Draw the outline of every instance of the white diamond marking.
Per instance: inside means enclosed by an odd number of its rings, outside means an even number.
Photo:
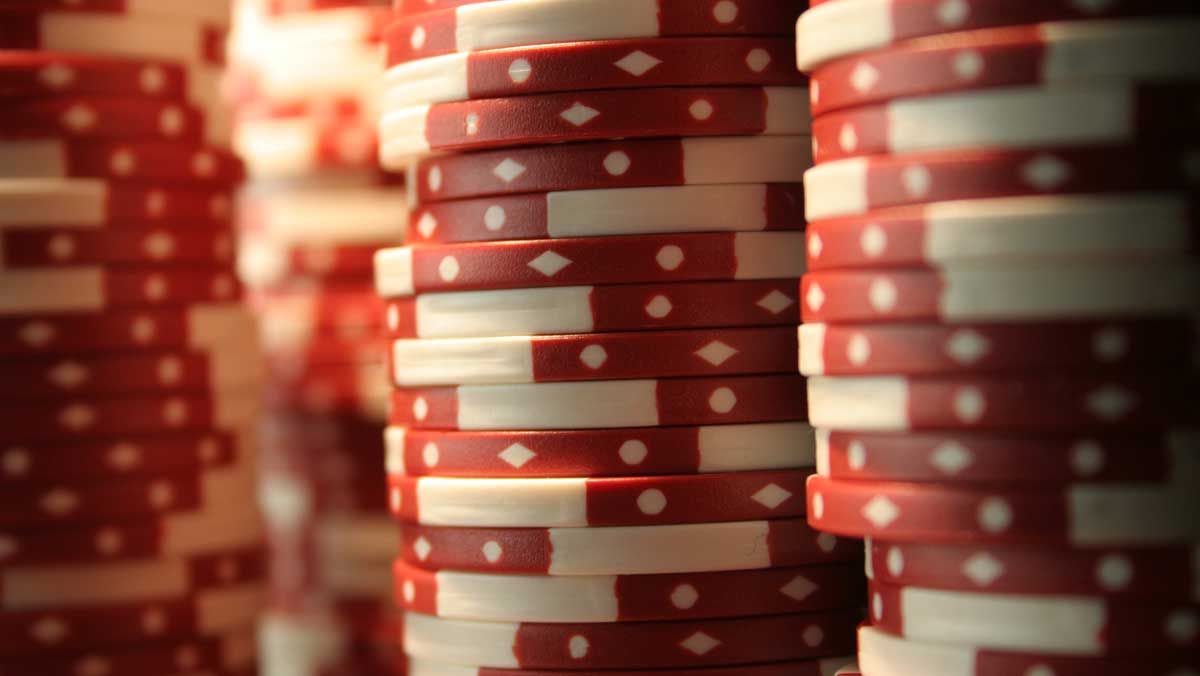
[[[519,469],[536,457],[536,453],[520,443],[514,443],[498,454],[499,458],[511,466],[515,468]]]
[[[562,256],[551,250],[547,250],[535,258],[526,265],[539,272],[547,277],[552,277],[572,263],[570,259]]]

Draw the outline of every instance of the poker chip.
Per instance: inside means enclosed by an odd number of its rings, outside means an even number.
[[[654,379],[499,385],[467,385],[454,387],[398,389],[393,392],[390,423],[418,428],[482,430],[530,429],[613,428],[670,425],[698,425],[793,421],[805,419],[805,398],[801,380],[794,376],[738,376],[718,378]]]
[[[81,313],[112,310],[164,307],[234,301],[239,293],[237,281],[229,271],[221,268],[181,268],[162,271],[152,268],[111,268],[95,266],[67,266],[58,268],[35,268],[6,270],[0,278],[0,314],[12,317],[32,314]]]
[[[793,325],[798,321],[799,310],[795,280],[743,281],[561,287],[426,294],[386,303],[386,325],[389,338],[462,338],[496,336],[592,333],[619,331]]]
[[[1124,657],[1100,657],[1052,654],[1048,652],[1000,651],[952,643],[918,641],[892,636],[877,628],[864,626],[858,632],[859,660],[867,674],[883,676],[901,676],[909,672],[898,669],[916,668],[931,676],[977,676],[996,671],[1018,673],[1031,669],[1048,668],[1063,676],[1115,676],[1133,671],[1151,676],[1166,676],[1197,669],[1195,657],[1158,653]]]
[[[762,521],[622,527],[558,528],[450,528],[406,524],[402,529],[401,559],[420,569],[563,575],[637,575],[764,569],[855,561],[861,558],[861,544],[814,531],[801,518]]]
[[[388,355],[393,382],[399,386],[482,384],[622,379],[662,376],[666,377],[760,373],[786,374],[795,371],[796,338],[788,327],[539,336],[523,336],[425,340],[396,340],[391,343]]]
[[[219,0],[198,5],[191,2],[181,1],[167,2],[151,0],[15,0],[13,4],[43,10],[48,10],[111,13],[128,16],[155,15],[193,19],[219,25],[223,25],[228,22],[232,4],[230,0]]]
[[[615,40],[594,40],[533,45],[455,53],[395,63],[385,72],[383,102],[389,108],[456,101],[586,90],[698,86],[802,86],[805,80],[793,68],[792,42],[782,37],[725,37],[647,38]],[[694,67],[699,61],[705,64],[703,68]]]
[[[757,183],[799,183],[810,164],[811,140],[808,136],[734,136],[581,143],[547,147],[511,148],[467,154],[439,155],[420,159],[409,169],[417,203],[507,194],[684,185],[715,185]]]
[[[367,278],[372,274],[375,247],[371,245],[281,245],[265,237],[256,242],[255,237],[242,235],[239,242],[238,263],[239,278],[248,285],[263,288],[298,279],[358,279]]]
[[[401,561],[396,563],[396,601],[404,609],[443,618],[494,621],[552,622],[626,622],[731,617],[817,611],[852,606],[861,598],[861,581],[857,572],[841,566],[810,567],[690,574],[555,577],[547,576],[495,575],[449,571],[431,572],[420,570]]]
[[[155,181],[227,187],[241,181],[244,172],[241,162],[225,151],[212,147],[182,145],[172,142],[136,141],[130,142],[45,139],[0,141],[0,151],[4,160],[0,167],[0,178],[40,178],[44,179],[97,178],[133,181]]]
[[[1160,316],[1186,316],[1194,311],[1200,288],[1196,267],[1175,258],[1158,262],[1132,261],[1116,265],[1101,261],[1067,266],[1048,264],[949,265],[934,270],[858,271],[825,271],[806,274],[801,285],[803,321],[836,323],[863,321],[937,321],[941,322],[1076,319],[1105,317],[1133,319]]]
[[[834,112],[815,118],[812,125],[814,160],[819,163],[874,154],[937,151],[984,147],[1010,148],[1136,144],[1146,148],[1191,141],[1188,127],[1179,111],[1197,96],[1195,88],[1185,85],[1057,84],[1047,87],[1015,87],[894,100],[881,105]]]
[[[174,230],[164,227],[123,229],[108,232],[86,228],[46,228],[42,227],[8,228],[0,227],[0,269],[51,267],[70,265],[136,266],[141,265],[216,265],[233,262],[234,245],[232,232],[219,230]]]
[[[877,103],[903,97],[998,87],[1051,84],[1106,79],[1139,82],[1195,80],[1195,43],[1190,38],[1200,25],[1190,20],[1173,19],[1114,22],[1058,22],[961,32],[905,42],[901,45],[828,63],[815,69],[812,75],[812,102],[814,115],[822,115],[835,110]]]
[[[39,6],[35,7],[7,6],[0,9],[7,30],[0,34],[0,48],[6,49],[53,51],[84,53],[91,55],[166,60],[190,66],[200,64],[221,65],[223,61],[224,28],[181,17],[159,16],[147,13],[121,13],[67,10],[60,7]],[[146,6],[159,7],[162,3],[144,2]]]
[[[1042,652],[1072,656],[1129,656],[1177,653],[1181,656],[1194,655],[1198,638],[1195,628],[1200,610],[1183,602],[1127,604],[1101,597],[1063,595],[1052,598],[946,591],[909,586],[889,586],[873,580],[870,584],[871,621],[880,631],[918,641],[949,642],[1003,650]]]
[[[643,668],[667,669],[702,665],[715,666],[833,657],[846,654],[853,649],[853,632],[859,616],[856,609],[743,618],[636,623],[504,623],[445,619],[409,612],[404,615],[403,639],[406,652],[416,658],[514,669],[565,668],[622,669]]]
[[[1111,549],[1060,549],[990,545],[903,543],[872,541],[867,545],[868,577],[893,586],[913,586],[958,591],[1050,596],[1071,595],[1158,601],[1195,600],[1200,594],[1195,583],[1195,563],[1200,554],[1194,546]]]
[[[375,132],[367,122],[339,120],[325,122],[306,117],[240,120],[235,134],[234,146],[246,162],[248,171],[252,176],[270,178],[304,174],[322,169],[360,166],[373,159],[376,148]]]
[[[73,138],[94,139],[144,139],[198,142],[202,139],[203,123],[201,111],[179,103],[150,100],[111,98],[54,98],[7,103],[0,119],[4,126],[0,136],[6,139],[37,138],[61,135]]]
[[[742,521],[803,515],[803,481],[809,472],[798,470],[779,470],[766,472],[712,473],[692,476],[587,478],[491,478],[409,477],[393,474],[388,477],[392,514],[406,522],[442,526],[543,527],[626,526],[684,523]]]
[[[1148,484],[1073,484],[1033,491],[1017,488],[965,487],[883,482],[845,482],[814,475],[808,479],[808,519],[814,528],[849,536],[924,542],[956,541],[1088,545],[1154,545],[1193,542],[1198,531],[1196,496],[1183,489],[1167,490]],[[971,613],[949,612],[941,617],[963,617]]]
[[[404,228],[407,204],[403,191],[382,189],[377,185],[361,186],[305,187],[301,190],[286,190],[259,192],[248,189],[240,205],[239,228],[253,234],[268,237],[273,241],[291,245],[370,245],[375,247],[387,243],[397,243]],[[339,228],[329,228],[331,222],[339,223]]]
[[[811,428],[799,423],[769,423],[750,425],[726,425],[703,427],[653,427],[619,430],[492,432],[432,431],[390,427],[385,431],[388,473],[412,476],[561,477],[680,475],[812,467],[815,463]]]
[[[747,231],[774,229],[796,230],[803,227],[805,203],[800,183],[675,186],[585,190],[498,196],[423,204],[410,215],[405,238],[411,243],[448,243],[506,239],[533,239],[645,234]]]
[[[169,224],[184,228],[188,225],[229,224],[232,195],[228,190],[174,186],[149,186],[139,183],[121,183],[87,179],[0,179],[0,229],[43,226],[55,228],[93,228],[111,230],[116,226],[149,226]]]
[[[1159,16],[1183,16],[1194,14],[1195,6],[1187,2],[1157,3],[1152,7],[1133,2],[1120,2],[1101,5],[1083,5],[1067,1],[1055,1],[1016,9],[1000,0],[970,0],[947,9],[937,0],[853,0],[849,2],[823,0],[803,14],[797,25],[798,64],[801,70],[809,70],[830,60],[897,44],[913,38],[995,27],[1029,25],[1052,21],[1104,19],[1123,19]],[[864,24],[874,27],[870,32],[853,28]]]
[[[134,647],[121,647],[99,651],[68,652],[35,658],[0,659],[0,667],[7,672],[20,673],[32,670],[43,676],[73,676],[88,669],[89,665],[102,664],[118,673],[178,673],[181,668],[194,676],[194,670],[205,670],[201,673],[225,676],[245,676],[253,672],[255,664],[255,641],[252,629],[248,626],[230,632],[200,639],[173,639],[154,641]]]
[[[623,0],[618,11],[609,3],[598,0],[570,0],[550,5],[535,3],[502,4],[476,3],[412,15],[399,15],[384,33],[391,64],[458,52],[474,52],[503,47],[633,38],[702,36],[789,35],[800,9],[794,5],[763,0],[746,0],[696,3],[683,0]]]
[[[815,427],[872,431],[901,431],[943,429],[969,429],[1022,431],[1088,429],[1093,430],[1148,429],[1194,420],[1195,415],[1186,402],[1193,387],[1187,376],[1072,376],[1044,373],[1037,377],[948,377],[914,378],[898,376],[855,377],[815,377],[808,380],[809,419]]]
[[[25,99],[49,97],[104,96],[135,97],[142,99],[180,100],[186,96],[186,69],[179,64],[166,61],[142,61],[75,54],[17,50],[5,50],[0,56],[0,99]]]
[[[804,273],[804,234],[789,232],[754,233],[710,233],[686,235],[582,238],[406,247],[379,250],[375,259],[375,285],[380,296],[390,298],[446,291],[655,282],[797,278]]]
[[[865,481],[936,482],[946,485],[1007,483],[1036,488],[1040,485],[1062,485],[1079,482],[1098,483],[1149,483],[1184,487],[1200,481],[1200,464],[1196,459],[1197,438],[1188,430],[1147,431],[1095,434],[1094,430],[1030,435],[1006,431],[994,433],[952,433],[941,430],[921,433],[870,432],[817,429],[815,450],[818,474],[836,480]]]
[[[515,670],[465,666],[419,659],[408,659],[406,672],[411,676],[660,676],[661,672],[656,670],[582,670],[574,669],[552,670]],[[673,669],[668,672],[673,676],[825,676],[850,658],[792,661],[760,665],[742,665],[731,667],[721,667],[686,669]]]
[[[615,90],[560,94],[546,94],[434,104],[385,111],[380,122],[380,155],[384,168],[401,168],[403,160],[432,151],[468,150],[609,138],[638,138],[662,136],[795,135],[808,132],[808,102],[802,87],[722,87]]]

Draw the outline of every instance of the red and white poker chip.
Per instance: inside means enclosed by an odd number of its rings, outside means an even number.
[[[411,658],[406,660],[408,676],[661,676],[661,670],[597,670],[561,669],[515,670],[468,666]],[[669,670],[670,676],[828,676],[836,670],[836,676],[861,676],[836,669],[852,659],[847,657],[818,660],[811,659],[754,665],[741,665],[729,667],[706,667]]]
[[[240,279],[249,286],[261,288],[283,285],[295,279],[338,280],[366,279],[372,276],[376,244],[324,245],[295,245],[275,242],[268,236],[244,234],[239,238],[239,245],[237,266]]]
[[[794,331],[785,327],[537,336],[524,336],[423,340],[396,340],[389,345],[388,354],[392,381],[399,386],[541,382],[748,374],[778,374],[794,372],[797,343]]]
[[[47,11],[51,10],[68,12],[103,13],[130,17],[145,16],[159,16],[193,20],[220,25],[228,23],[233,2],[229,0],[214,0],[202,3],[195,3],[183,0],[17,0],[13,4]]]
[[[1050,597],[947,591],[910,586],[893,586],[874,581],[870,583],[870,614],[873,625],[883,632],[917,641],[933,641],[1001,650],[1084,656],[1194,655],[1200,636],[1200,607],[1177,601],[1160,604],[1119,602],[1103,597],[1061,595]]]
[[[1020,487],[964,486],[953,488],[928,484],[835,481],[818,475],[808,478],[808,519],[814,528],[853,537],[868,537],[899,541],[1064,544],[1087,546],[1116,545],[1144,546],[1193,542],[1200,531],[1196,496],[1186,489],[1140,484],[1078,484],[1032,489]]]
[[[102,141],[44,138],[44,139],[0,141],[3,160],[0,164],[0,179],[37,179],[99,178],[111,180],[183,184],[198,188],[229,187],[240,182],[244,175],[243,164],[234,155],[215,147],[159,141]]]
[[[794,280],[743,281],[564,287],[424,294],[412,299],[394,300],[386,304],[386,330],[390,338],[459,338],[493,336],[594,333],[620,331],[795,325],[800,317]]]
[[[161,476],[110,483],[97,483],[78,486],[57,485],[47,487],[8,489],[0,500],[0,528],[15,528],[76,527],[176,513],[191,513],[207,507],[210,500],[247,497],[250,491],[242,491],[247,495],[218,495],[210,484],[207,475],[188,476]],[[216,470],[222,474],[229,470]]]
[[[812,121],[814,160],[819,163],[872,155],[964,150],[979,148],[1081,147],[1129,144],[1147,149],[1196,141],[1182,110],[1192,109],[1200,98],[1200,90],[1188,85],[1139,85],[1107,84],[1056,84],[1051,86],[1002,88],[894,100],[884,104],[828,113]]]
[[[224,61],[224,27],[187,18],[138,13],[129,14],[86,11],[40,6],[34,7],[18,5],[0,8],[7,30],[0,34],[0,48],[7,49],[54,51],[143,59],[159,59],[193,65],[221,65]],[[143,3],[158,6],[162,3]]]
[[[52,655],[45,655],[0,659],[0,668],[7,673],[36,673],[40,676],[76,676],[100,665],[121,674],[166,673],[194,676],[201,674],[216,676],[247,676],[255,672],[256,652],[254,631],[250,625],[233,631],[208,637],[187,637],[163,640],[153,640],[135,646],[119,646],[87,651],[56,652]]]
[[[0,278],[0,316],[22,316],[35,314],[82,313],[116,310],[166,308],[209,303],[222,303],[237,300],[241,288],[232,272],[224,268],[184,267],[161,270],[151,267],[110,268],[95,266],[65,266],[7,270]]]
[[[1196,546],[1129,548],[1117,549],[909,543],[870,541],[867,546],[867,572],[869,578],[894,586],[912,586],[961,591],[1032,595],[1076,595],[1164,601],[1200,598],[1197,569],[1200,551]]]
[[[283,118],[240,119],[234,135],[233,146],[245,161],[249,175],[259,179],[276,179],[303,175],[323,170],[335,170],[374,166],[377,146],[375,129],[369,121],[350,119],[321,120],[308,117],[295,116]]]
[[[796,232],[757,232],[753,233],[712,233],[557,239],[400,247],[380,250],[375,256],[375,287],[383,298],[412,296],[419,293],[581,285],[796,278],[804,273],[804,234]]]
[[[387,471],[411,476],[564,477],[680,475],[812,467],[815,463],[811,428],[801,423],[772,423],[752,425],[722,425],[706,427],[670,427],[599,430],[468,432],[414,430],[391,426],[385,430]]]
[[[54,52],[15,50],[5,50],[0,56],[0,99],[27,99],[48,97],[107,96],[134,97],[145,100],[183,100],[186,95],[187,72],[182,64],[156,61],[144,61]]]
[[[1031,670],[1049,669],[1058,676],[1121,676],[1132,673],[1157,676],[1186,673],[1200,666],[1200,662],[1193,656],[1156,653],[1121,658],[1080,656],[1021,651],[999,651],[975,646],[943,642],[919,641],[893,636],[875,627],[863,626],[858,631],[859,661],[866,673],[872,676],[908,676],[910,667],[928,676],[983,676],[994,673],[1027,673]]]
[[[89,228],[0,227],[0,270],[21,268],[54,267],[70,265],[137,266],[217,265],[230,264],[234,261],[234,234],[228,229],[172,228],[168,226],[123,228],[106,231]]]
[[[406,653],[415,658],[516,669],[561,668],[621,669],[642,668],[664,669],[698,666],[717,666],[840,656],[853,651],[853,632],[860,615],[857,609],[741,618],[640,623],[509,623],[450,620],[409,612],[404,615],[403,638]]]
[[[0,116],[0,139],[32,139],[61,136],[70,138],[103,140],[126,139],[168,140],[183,142],[199,142],[203,139],[204,119],[199,110],[178,102],[133,98],[70,97],[28,100],[9,102]]]
[[[406,524],[401,530],[400,558],[420,569],[563,575],[635,575],[759,569],[850,562],[862,559],[861,543],[814,531],[801,518],[762,521],[630,527],[554,528],[448,528]]]
[[[799,327],[800,372],[808,376],[931,375],[962,373],[1010,373],[1029,370],[1106,371],[1148,367],[1178,367],[1193,361],[1198,338],[1195,323],[1185,319],[1046,321],[948,324],[928,323],[832,324],[810,323]]]
[[[801,9],[797,5],[766,0],[708,0],[701,2],[686,0],[624,0],[618,13],[606,0],[568,0],[567,4],[496,4],[481,2],[449,8],[445,2],[437,10],[414,15],[401,15],[385,32],[389,62],[396,63],[456,52],[473,52],[504,47],[617,39],[658,37],[772,35],[788,35]]]
[[[432,104],[385,110],[380,122],[380,159],[385,168],[400,169],[408,159],[434,151],[457,151],[599,139],[662,137],[666,136],[797,135],[808,133],[810,121],[806,91],[801,87],[712,87],[615,90],[535,95]]]
[[[804,225],[805,202],[803,185],[792,183],[667,186],[587,190],[497,196],[421,204],[410,215],[405,240],[411,244],[625,235],[801,229]]]
[[[511,148],[467,154],[439,155],[421,159],[409,168],[410,186],[415,192],[414,204],[506,194],[683,185],[711,185],[757,183],[799,183],[810,166],[811,140],[808,136],[746,137],[702,137],[580,143],[543,147]]]
[[[798,376],[740,376],[732,377],[628,380],[497,385],[468,385],[455,387],[396,389],[392,395],[390,423],[417,428],[481,430],[599,428],[750,423],[804,420],[806,416],[804,381]]]
[[[330,246],[337,245],[378,245],[382,243],[399,243],[407,220],[407,202],[404,191],[392,188],[387,183],[391,178],[386,175],[382,186],[378,175],[363,175],[351,185],[338,184],[337,180],[293,185],[289,182],[278,188],[270,187],[259,189],[259,183],[251,182],[244,192],[239,203],[239,228],[250,235],[264,237],[280,245]],[[338,228],[330,227],[330,223],[338,223]]]
[[[906,97],[984,88],[1069,83],[1074,81],[1105,79],[1136,82],[1194,80],[1197,76],[1197,45],[1192,38],[1200,25],[1191,19],[1110,22],[1057,22],[960,32],[911,41],[887,49],[838,60],[816,68],[812,74],[811,97],[814,115]]]
[[[1094,430],[1035,435],[1015,433],[1007,430],[995,433],[911,432],[866,432],[820,429],[816,431],[817,473],[835,480],[869,481],[930,482],[942,485],[985,484],[1019,485],[1030,489],[1081,482],[1098,483],[1140,483],[1179,487],[1200,484],[1200,438],[1187,430],[1153,431],[1096,434]]]
[[[175,229],[219,225],[228,226],[232,219],[233,194],[229,189],[215,189],[205,186],[111,182],[93,179],[0,179],[0,229],[36,227],[65,228],[92,228],[111,232],[132,226],[169,226]]]
[[[439,526],[495,527],[575,527],[636,526],[681,523],[710,523],[792,517],[804,514],[803,485],[809,469],[668,476],[590,478],[483,478],[411,477],[391,473],[388,478],[391,512],[402,521]]]
[[[913,38],[995,27],[1090,19],[1125,19],[1139,17],[1194,15],[1195,5],[1185,0],[1155,3],[1151,6],[1129,1],[1092,5],[1063,0],[1016,7],[1002,0],[972,0],[946,5],[940,0],[823,0],[802,16],[797,25],[798,64],[802,70],[809,70],[831,60],[898,44]]]
[[[986,321],[1044,321],[1061,319],[1126,318],[1131,319],[1160,316],[1185,316],[1192,314],[1200,301],[1200,267],[1178,258],[1152,262],[1144,260],[1121,262],[1096,261],[1065,266],[1048,263],[1029,264],[951,265],[932,270],[903,269],[880,271],[826,271],[806,274],[801,283],[802,313],[805,322],[935,321],[948,323]]]
[[[395,567],[395,596],[397,604],[406,610],[449,619],[536,622],[630,622],[747,616],[805,612],[851,607],[861,604],[863,593],[860,573],[846,566],[821,566],[728,572],[619,576],[554,576],[498,575],[451,571],[429,572],[397,560]]]
[[[445,102],[583,90],[694,86],[804,86],[804,79],[794,68],[794,46],[790,39],[779,37],[679,37],[614,40],[593,40],[455,53],[397,63],[385,72],[383,102],[389,108]]]

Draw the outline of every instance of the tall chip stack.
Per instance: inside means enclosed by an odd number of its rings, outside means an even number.
[[[254,500],[255,436],[262,363],[253,346],[254,320],[242,304],[234,271],[233,192],[243,176],[242,164],[228,151],[229,129],[218,91],[228,5],[220,2],[25,1],[0,3],[0,372],[6,385],[0,419],[0,673],[46,676],[161,673],[249,676],[255,672],[254,625],[264,591],[263,533]]]
[[[406,169],[411,206],[405,246],[379,251],[375,286],[385,301],[392,402],[386,438],[391,511],[401,522],[402,546],[395,563],[395,601],[405,612],[401,638],[412,676],[549,675],[830,676],[850,659],[863,599],[860,544],[815,532],[804,523],[804,481],[815,461],[802,380],[795,372],[796,285],[804,267],[801,180],[811,161],[806,82],[794,68],[792,29],[803,3],[768,0],[398,0],[384,39],[389,53],[379,131],[384,168]]]
[[[402,176],[380,172],[376,157],[377,90],[384,66],[380,30],[391,9],[381,3],[242,0],[236,3],[227,91],[236,109],[235,147],[246,162],[250,178],[239,199],[239,270],[260,320],[268,373],[260,500],[268,522],[271,575],[270,605],[261,623],[262,673],[266,676],[373,676],[394,673],[389,653],[379,648],[392,616],[390,564],[399,540],[387,512],[382,433],[388,394],[383,357],[381,304],[372,290],[372,256],[378,248],[400,243],[407,211]]]
[[[809,270],[801,285],[800,367],[808,379],[809,417],[817,431],[818,476],[808,480],[808,522],[828,534],[866,538],[869,621],[859,632],[859,665],[864,676],[1162,676],[1200,673],[1197,543],[1200,539],[1200,449],[1194,393],[1200,277],[1195,261],[1196,111],[1200,97],[1200,10],[1194,2],[1005,2],[994,0],[826,0],[804,13],[797,26],[799,66],[811,75],[815,167],[805,176]]]

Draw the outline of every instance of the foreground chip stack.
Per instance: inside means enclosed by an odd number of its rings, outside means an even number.
[[[800,369],[808,378],[809,416],[817,431],[818,475],[808,480],[809,524],[828,533],[866,538],[870,622],[859,631],[859,665],[864,676],[1180,675],[1200,671],[1197,543],[1200,539],[1200,435],[1196,434],[1195,317],[1200,301],[1194,217],[1196,106],[1200,98],[1200,13],[1193,2],[1009,3],[988,0],[827,0],[805,13],[798,23],[799,66],[811,73],[815,164],[805,177],[809,268],[801,287]]]
[[[0,7],[0,372],[5,383],[0,423],[0,673],[48,675],[163,673],[247,676],[255,672],[254,625],[264,591],[263,535],[254,500],[255,436],[261,363],[253,342],[254,320],[241,304],[235,273],[231,201],[243,167],[228,150],[228,127],[219,107],[220,48],[228,7],[219,2],[153,5],[81,0],[7,3]]]
[[[406,169],[411,203],[406,247],[385,249],[376,256],[376,288],[386,302],[389,372],[395,386],[386,438],[391,511],[402,523],[402,547],[395,563],[395,601],[405,612],[400,638],[413,676],[454,676],[588,673],[774,676],[831,676],[853,651],[862,598],[860,544],[817,533],[804,524],[804,482],[815,459],[801,380],[795,372],[796,285],[804,267],[800,181],[810,162],[806,90],[792,63],[792,34],[800,3],[767,1],[581,0],[495,1],[403,0],[385,34],[389,57],[380,136],[384,167]]]
[[[239,202],[239,273],[252,291],[252,306],[261,316],[269,377],[265,392],[269,409],[263,437],[263,472],[260,497],[268,519],[272,582],[270,604],[261,626],[263,674],[283,676],[371,676],[395,672],[376,639],[391,616],[390,565],[398,538],[387,514],[382,429],[388,394],[380,335],[382,310],[372,288],[372,255],[377,248],[400,243],[406,214],[405,197],[399,177],[377,170],[375,131],[383,56],[379,30],[391,9],[369,2],[269,2],[245,0],[236,4],[228,88],[237,108],[235,143],[251,174]]]

